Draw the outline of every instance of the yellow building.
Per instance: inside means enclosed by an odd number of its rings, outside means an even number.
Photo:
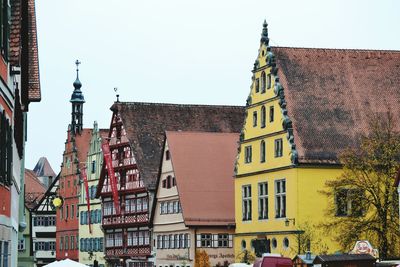
[[[108,137],[108,130],[99,129],[96,121],[94,125],[89,148],[86,166],[87,167],[86,171],[88,182],[88,187],[90,203],[90,212],[89,214],[86,198],[86,188],[82,183],[79,201],[79,262],[93,267],[95,259],[97,261],[99,267],[105,267],[104,250],[104,234],[101,228],[101,221],[102,217],[101,210],[101,203],[100,199],[96,199],[95,196],[100,175],[103,159],[103,155],[101,149],[101,139]],[[89,226],[89,217],[90,219],[90,229]]]
[[[239,261],[245,251],[278,253],[292,257],[299,252],[298,238],[304,242],[303,238],[307,232],[312,232],[313,237],[309,241],[311,251],[317,253],[326,252],[331,253],[339,250],[339,244],[334,242],[332,236],[323,233],[321,225],[327,218],[326,211],[329,204],[336,205],[337,216],[347,216],[351,214],[351,203],[336,203],[321,193],[327,180],[334,179],[342,173],[338,158],[344,148],[357,146],[359,138],[368,128],[368,116],[377,112],[386,112],[388,106],[397,107],[400,96],[394,80],[399,76],[399,69],[395,67],[400,57],[399,51],[387,51],[270,47],[269,42],[267,24],[264,22],[258,55],[254,65],[250,95],[247,100],[245,122],[241,135],[239,152],[235,169],[235,210],[236,232],[234,242],[236,260]]]

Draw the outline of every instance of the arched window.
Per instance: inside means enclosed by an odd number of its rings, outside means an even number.
[[[261,109],[261,128],[264,128],[266,125],[266,110],[265,106],[262,106]]]
[[[266,150],[265,142],[263,139],[260,144],[260,162],[265,162],[266,158],[265,155],[266,157],[266,152],[265,154]]]
[[[266,75],[264,71],[261,73],[261,93],[265,93],[266,89]]]

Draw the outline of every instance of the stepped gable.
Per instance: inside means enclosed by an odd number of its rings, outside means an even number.
[[[112,112],[118,110],[125,128],[127,136],[130,141],[138,167],[144,182],[150,190],[155,190],[155,188],[161,161],[161,155],[164,143],[165,131],[175,131],[179,130],[186,131],[229,132],[240,132],[243,124],[245,113],[244,107],[234,106],[191,105],[175,104],[147,103],[135,102],[116,102],[111,108]]]
[[[88,152],[89,150],[91,137],[92,133],[92,129],[88,128],[83,128],[81,134],[76,134],[74,137],[77,150],[78,159],[80,163],[80,165],[86,163]]]
[[[37,177],[34,171],[27,169],[25,169],[25,205],[28,209],[32,209],[36,207],[44,195],[46,191],[46,188],[40,181]]]
[[[47,177],[52,176],[50,177],[55,177],[56,175],[46,157],[41,157],[34,168],[33,171],[37,177],[43,177],[43,176]]]
[[[239,133],[217,133],[195,132],[174,132],[168,131],[166,134],[180,200],[182,207],[185,225],[191,225],[195,226],[202,225],[215,225],[226,226],[235,222],[234,199],[234,172],[233,167],[236,159],[237,151],[237,145],[239,141]]]
[[[357,50],[341,49],[292,48],[284,47],[272,47],[271,50],[275,56],[278,76],[284,89],[284,97],[287,103],[288,115],[293,122],[294,138],[298,155],[298,163],[339,163],[338,158],[343,150],[349,147],[359,146],[360,136],[367,133],[371,115],[378,113],[384,117],[389,109],[394,116],[394,125],[400,130],[398,114],[400,114],[400,51]]]

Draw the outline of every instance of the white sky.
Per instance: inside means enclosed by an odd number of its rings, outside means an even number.
[[[92,127],[94,119],[98,121],[100,127],[108,129],[111,117],[110,107],[115,99],[114,87],[118,87],[121,101],[244,105],[249,92],[253,63],[257,54],[262,25],[265,18],[269,25],[270,44],[282,46],[344,48],[383,49],[400,50],[400,1],[392,0],[327,0],[278,0],[250,1],[228,0],[204,0],[200,1],[182,0],[113,0],[36,0],[36,4],[42,101],[38,103],[32,103],[28,115],[28,140],[26,150],[26,167],[32,169],[41,156],[47,156],[56,174],[60,169],[67,128],[70,121],[71,106],[69,102],[73,89],[72,84],[76,77],[74,61],[80,59],[80,79],[83,85],[82,89],[86,102],[84,106],[84,127]]]

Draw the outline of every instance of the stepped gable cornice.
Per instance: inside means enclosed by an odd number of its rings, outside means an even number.
[[[283,94],[280,104],[288,118],[285,115],[284,123],[295,140],[298,162],[308,164],[338,164],[340,153],[347,148],[360,146],[360,136],[368,134],[369,122],[373,115],[378,114],[385,116],[388,111],[394,114],[400,114],[400,51],[390,50],[344,49],[276,47],[270,47],[277,64],[274,71],[278,76],[278,80],[275,86],[276,93]],[[399,116],[394,116],[396,130],[400,130]]]
[[[240,132],[243,122],[245,111],[244,107],[236,106],[201,105],[179,104],[156,103],[134,102],[115,102],[111,109],[114,112],[118,111],[120,115],[133,151],[140,172],[144,182],[147,187],[152,190],[156,190],[156,182],[159,171],[161,160],[162,147],[164,143],[165,131],[194,131],[217,132]]]

